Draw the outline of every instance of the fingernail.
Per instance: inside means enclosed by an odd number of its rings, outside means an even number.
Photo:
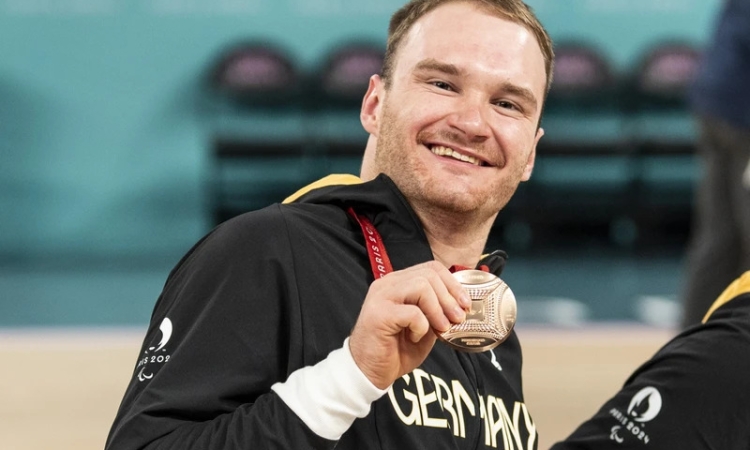
[[[453,314],[455,319],[459,322],[463,322],[464,321],[466,316],[466,312],[460,307],[456,306],[453,310]]]
[[[462,292],[459,298],[460,303],[461,303],[464,308],[470,308],[472,303],[472,301],[468,294],[466,292]]]

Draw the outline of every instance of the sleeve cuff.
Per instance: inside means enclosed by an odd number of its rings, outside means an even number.
[[[287,405],[314,433],[328,440],[338,440],[351,426],[355,419],[364,417],[369,414],[371,403],[377,400],[387,392],[374,386],[358,367],[352,357],[347,337],[342,348],[333,351],[326,358],[315,365],[294,371],[285,382],[274,384],[271,389],[276,392]]]

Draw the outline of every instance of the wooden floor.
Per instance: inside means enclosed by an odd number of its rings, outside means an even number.
[[[0,448],[7,450],[101,450],[133,367],[142,335],[142,330],[81,330],[57,331],[22,329],[18,331],[0,331]],[[594,413],[600,404],[618,389],[629,373],[669,339],[672,333],[668,330],[647,328],[638,325],[604,326],[587,326],[585,330],[537,329],[518,329],[525,355],[524,384],[526,399],[540,433],[540,449],[546,449],[555,441],[567,435],[580,422]]]
[[[669,330],[644,327],[640,325],[602,326],[586,325],[584,330],[518,330],[524,353],[524,390],[527,404],[533,416],[540,435],[540,450],[548,448],[554,443],[570,434],[580,423],[594,414],[604,402],[617,392],[629,375],[675,334]]]

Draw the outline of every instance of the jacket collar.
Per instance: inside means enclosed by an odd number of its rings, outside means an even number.
[[[420,220],[394,182],[386,174],[381,174],[373,180],[366,182],[352,175],[330,175],[305,187],[285,200],[285,204],[291,202],[305,204],[331,204],[341,207],[344,211],[351,206],[357,214],[364,215],[369,219],[381,235],[395,271],[417,264],[434,259]],[[352,222],[354,227],[359,227]]]

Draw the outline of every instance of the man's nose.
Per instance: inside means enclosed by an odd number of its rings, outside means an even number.
[[[479,99],[466,96],[460,100],[457,104],[456,110],[449,116],[449,125],[453,128],[462,133],[473,142],[480,142],[485,140],[489,137],[491,132],[487,117],[490,105]]]

